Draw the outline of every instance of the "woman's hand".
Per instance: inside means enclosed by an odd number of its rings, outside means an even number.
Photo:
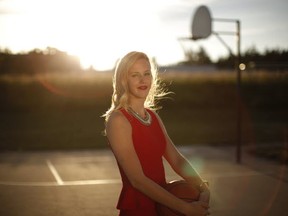
[[[206,202],[208,204],[209,204],[210,198],[210,190],[208,189],[203,190],[200,194],[199,201]]]
[[[186,216],[205,216],[210,214],[209,209],[209,204],[207,202],[199,201],[195,201],[197,202],[187,203],[187,209],[185,215]]]

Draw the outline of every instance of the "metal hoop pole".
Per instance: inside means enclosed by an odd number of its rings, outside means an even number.
[[[241,71],[239,66],[241,59],[240,47],[241,43],[240,30],[240,22],[238,19],[236,23],[237,25],[237,59],[236,63],[237,71],[237,93],[238,91],[237,100],[237,142],[236,155],[236,159],[237,163],[241,163],[242,161],[242,138],[241,133],[242,135],[242,121],[241,100],[242,95],[241,88]]]
[[[235,19],[230,19],[214,18],[213,21],[226,22],[232,22],[236,23],[236,32],[214,32],[214,33],[220,41],[229,51],[230,54],[235,57],[235,66],[237,74],[237,79],[236,83],[237,87],[237,94],[236,99],[237,113],[236,134],[236,162],[241,164],[242,160],[242,124],[241,119],[242,121],[241,102],[241,96],[242,98],[241,91],[241,71],[239,66],[241,59],[241,55],[240,50],[241,42],[240,25],[240,21]],[[236,41],[237,51],[236,55],[234,55],[229,47],[219,35],[219,34],[234,35],[236,35]]]

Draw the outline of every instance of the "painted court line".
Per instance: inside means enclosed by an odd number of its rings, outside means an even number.
[[[54,177],[55,178],[58,185],[63,185],[63,181],[57,171],[53,164],[52,164],[50,160],[46,160],[46,162],[48,166]]]
[[[230,172],[226,173],[210,174],[205,175],[206,178],[208,178],[208,177],[212,179],[219,178],[229,178],[242,177],[257,176],[262,175],[261,173],[254,171],[248,171],[244,172]]]
[[[122,180],[118,179],[101,179],[99,180],[88,180],[70,181],[65,181],[60,184],[56,182],[4,182],[0,181],[0,185],[13,186],[23,186],[38,187],[42,187],[61,186],[72,186],[91,185],[96,185],[115,184],[120,184]]]
[[[49,160],[49,162],[47,161],[48,166],[53,168],[52,169],[51,171],[53,174],[52,170],[55,170],[57,174],[56,173],[55,180],[57,175],[60,178],[55,182],[15,182],[9,181],[11,182],[0,181],[0,185],[11,186],[23,186],[36,187],[67,186],[71,186],[92,185],[100,185],[115,184],[119,184],[122,182],[121,179],[106,179],[90,180],[86,180],[66,181],[62,181],[55,168],[51,163]],[[237,177],[254,176],[258,176],[263,174],[256,172],[248,172],[242,173],[232,172],[230,173],[229,173],[205,175],[206,178],[212,178],[210,179],[217,178]],[[173,176],[168,175],[167,179],[175,177]]]

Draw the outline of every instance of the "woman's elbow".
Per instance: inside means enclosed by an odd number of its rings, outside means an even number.
[[[129,179],[130,182],[133,187],[139,190],[140,189],[142,188],[145,181],[146,176],[144,174],[140,174],[140,175],[133,176],[133,177]]]

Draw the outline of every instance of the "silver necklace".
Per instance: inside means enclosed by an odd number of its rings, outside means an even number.
[[[151,116],[147,110],[145,108],[145,118],[142,118],[141,115],[140,115],[136,112],[130,107],[128,109],[129,112],[143,124],[149,126],[151,124],[152,120]]]

